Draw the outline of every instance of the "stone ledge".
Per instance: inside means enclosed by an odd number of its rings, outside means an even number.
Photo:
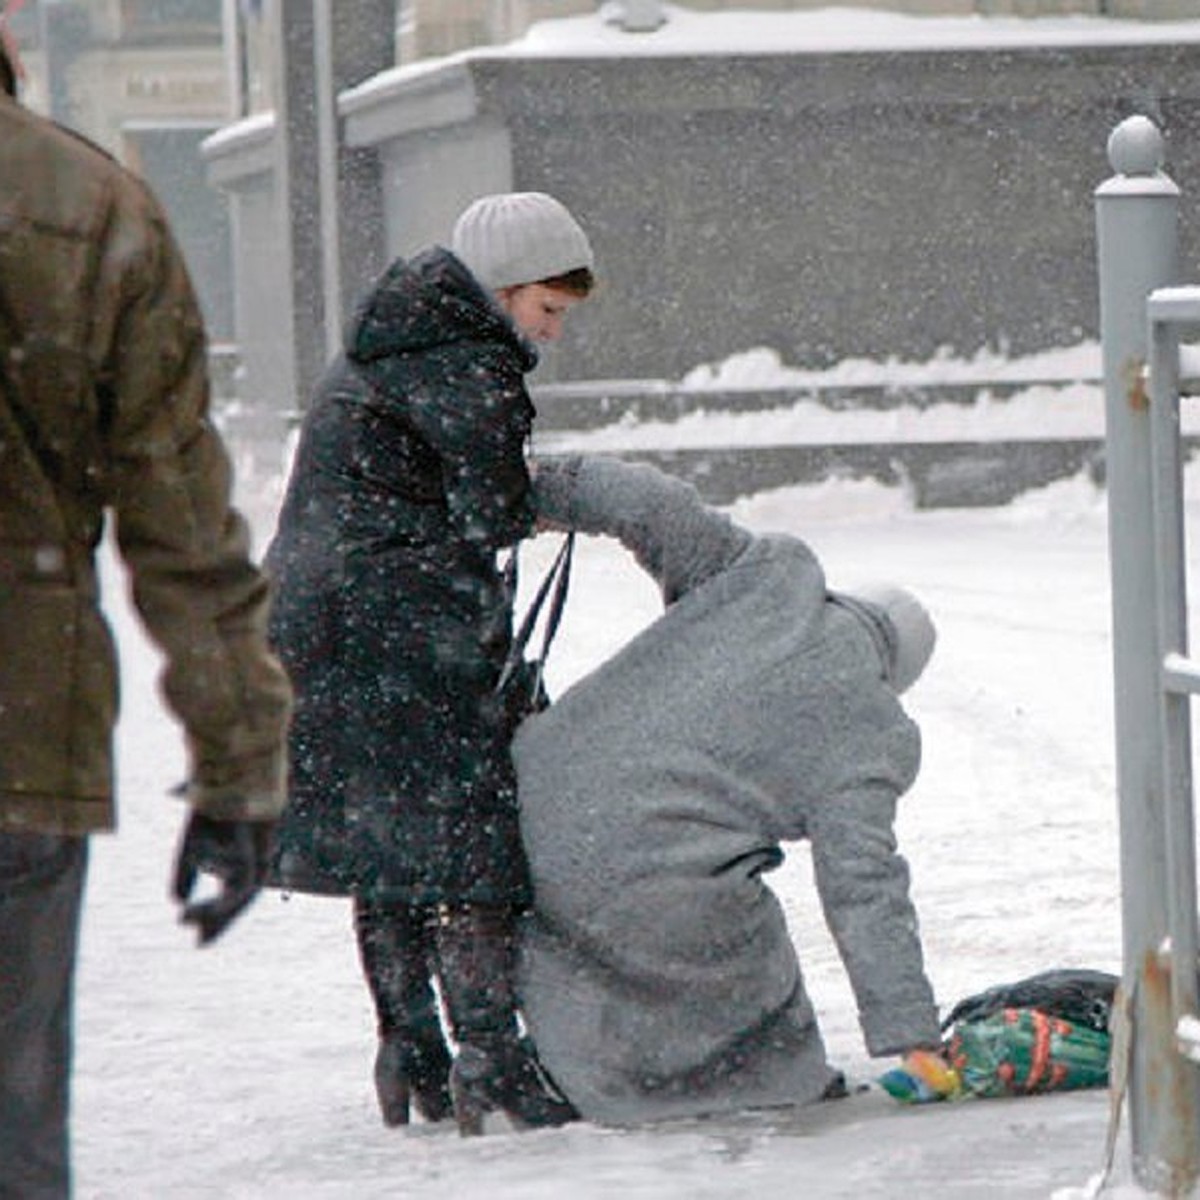
[[[877,412],[905,409],[923,411],[944,403],[968,408],[986,395],[990,401],[1005,401],[1032,388],[1066,389],[1082,383],[1100,389],[1100,380],[1075,381],[1059,378],[937,383],[858,384],[686,389],[666,380],[618,380],[555,384],[532,388],[532,396],[538,412],[537,429],[548,433],[585,432],[628,423],[655,422],[669,423],[700,413],[748,414],[781,412],[799,404],[813,404],[830,413]]]

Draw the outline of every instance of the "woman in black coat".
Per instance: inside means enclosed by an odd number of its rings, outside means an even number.
[[[538,361],[532,342],[556,339],[566,312],[590,292],[592,255],[586,236],[563,205],[543,193],[511,193],[477,200],[456,223],[453,245],[394,262],[361,303],[347,330],[344,353],[332,363],[309,409],[267,564],[276,586],[271,635],[298,693],[291,735],[291,798],[278,832],[273,881],[285,889],[354,897],[358,944],[379,1020],[376,1085],[386,1123],[407,1122],[409,1089],[429,1120],[449,1115],[451,1090],[463,1131],[478,1129],[483,1109],[502,1106],[527,1123],[555,1123],[573,1112],[544,1089],[525,1046],[518,1039],[512,985],[515,917],[531,900],[506,731],[497,717],[491,696],[510,642],[512,598],[496,557],[532,531],[534,516],[524,455],[534,413],[523,379]],[[436,973],[460,1054],[452,1075],[430,977]]]

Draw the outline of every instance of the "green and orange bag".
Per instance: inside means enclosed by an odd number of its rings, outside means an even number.
[[[1107,1086],[1110,1054],[1109,1019],[1119,979],[1111,974],[1078,967],[1047,971],[967,997],[956,1005],[942,1022],[943,1051],[914,1051],[878,1079],[885,1091],[902,1103],[917,1104],[970,1097],[998,1097]]]
[[[987,1016],[956,1023],[947,1042],[948,1060],[959,1076],[964,1094],[982,1097],[1009,1096],[1107,1086],[1110,1051],[1110,1034],[1037,1009],[1027,1008],[1004,1008]]]

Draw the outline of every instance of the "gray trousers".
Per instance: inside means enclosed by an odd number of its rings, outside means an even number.
[[[87,839],[0,831],[0,1200],[66,1200],[70,1193],[68,1121],[72,1043],[73,993],[81,906],[88,854]]]

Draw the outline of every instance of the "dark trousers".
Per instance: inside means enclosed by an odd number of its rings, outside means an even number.
[[[0,1200],[63,1200],[70,1195],[68,1120],[72,1041],[73,995],[81,907],[88,855],[87,839],[0,831]]]
[[[435,909],[370,901],[357,898],[354,907],[355,927],[361,962],[375,1008],[379,1035],[383,1037],[400,1034],[416,1040],[442,1038],[438,1004],[432,981],[436,972]]]
[[[515,983],[517,910],[502,905],[416,906],[358,899],[355,903],[355,925],[362,965],[374,1002],[380,1036],[398,1033],[417,1039],[441,1037],[434,977],[438,980],[453,1035],[458,1042],[494,1037],[517,1038]]]

